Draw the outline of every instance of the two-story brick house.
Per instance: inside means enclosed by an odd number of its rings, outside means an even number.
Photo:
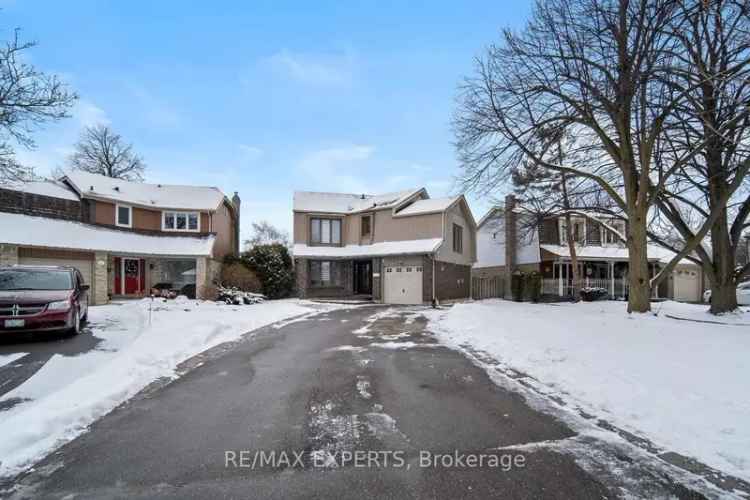
[[[471,267],[476,259],[475,221],[463,196],[431,199],[424,188],[379,195],[307,192],[295,192],[293,212],[294,219],[293,250],[297,275],[297,287],[301,297],[369,296],[379,303],[418,304],[469,297],[470,291]]]
[[[135,297],[148,295],[153,287],[168,288],[180,293],[202,297],[220,269],[220,263],[225,255],[239,253],[239,216],[240,200],[236,193],[231,201],[217,188],[131,182],[83,172],[72,172],[57,181],[36,182],[0,188],[0,264],[70,265],[78,268],[91,287],[93,304],[106,303],[110,297]]]
[[[548,295],[569,296],[572,290],[572,267],[564,216],[547,217],[539,224],[516,205],[515,198],[509,196],[504,207],[494,207],[479,221],[477,232],[478,258],[473,270],[474,278],[500,277],[507,282],[510,274],[516,271],[541,273],[543,280],[543,292]],[[571,220],[581,286],[604,288],[612,298],[624,298],[628,292],[628,250],[617,234],[626,235],[627,222],[600,214],[586,214],[590,217],[572,215]],[[699,301],[706,286],[700,266],[684,259],[653,294],[657,297],[665,297],[686,301]],[[675,256],[672,252],[650,243],[647,252],[652,276]],[[504,286],[505,294],[509,293],[509,287]]]

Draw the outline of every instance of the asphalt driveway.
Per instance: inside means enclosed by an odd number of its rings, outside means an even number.
[[[575,433],[553,417],[531,409],[519,395],[497,387],[484,372],[459,353],[437,345],[418,310],[359,307],[323,313],[304,320],[268,327],[228,350],[217,349],[192,361],[193,368],[171,384],[151,388],[95,423],[89,431],[43,460],[31,471],[3,485],[9,498],[344,498],[614,498],[621,493],[608,474],[593,474],[580,468],[575,456],[545,445],[574,438]],[[683,494],[647,477],[640,478],[648,495]]]

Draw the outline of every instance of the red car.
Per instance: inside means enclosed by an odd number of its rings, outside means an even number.
[[[89,285],[84,284],[81,273],[77,269],[70,267],[40,266],[18,266],[0,267],[0,333],[21,332],[64,331],[74,335],[81,332],[81,324],[86,321],[88,312],[88,295]]]

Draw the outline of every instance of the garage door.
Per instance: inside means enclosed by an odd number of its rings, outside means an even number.
[[[701,294],[699,276],[696,270],[681,269],[674,272],[674,299],[680,301],[693,302],[697,302],[701,300]]]
[[[90,260],[68,259],[52,258],[45,258],[25,257],[21,256],[19,259],[19,264],[26,265],[62,266],[68,266],[77,268],[81,272],[85,284],[92,285],[92,266],[93,262]]]
[[[384,269],[385,273],[384,282],[384,302],[395,304],[422,304],[422,266],[386,266]]]

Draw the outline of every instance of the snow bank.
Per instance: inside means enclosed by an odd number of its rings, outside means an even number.
[[[200,301],[155,301],[149,326],[149,307],[151,300],[137,301],[90,308],[89,317],[94,335],[105,340],[96,350],[74,357],[56,356],[29,380],[3,397],[32,398],[0,414],[0,426],[3,430],[3,437],[0,441],[0,477],[18,473],[56,448],[85,431],[86,427],[158,378],[175,376],[175,367],[188,358],[218,344],[236,339],[245,333],[277,321],[314,311],[302,302],[294,300],[276,301],[250,306],[233,306]]]
[[[627,315],[625,303],[607,302],[549,305],[492,300],[458,305],[447,311],[429,312],[431,328],[442,342],[455,347],[469,346],[487,352],[507,366],[531,376],[568,403],[631,432],[645,437],[660,446],[697,459],[727,473],[750,481],[750,362],[750,326],[750,311],[721,317],[720,321],[732,321],[734,325],[720,325],[670,319],[666,314],[703,320],[717,320],[706,313],[706,306],[669,302],[653,305],[659,316],[641,314]]]

